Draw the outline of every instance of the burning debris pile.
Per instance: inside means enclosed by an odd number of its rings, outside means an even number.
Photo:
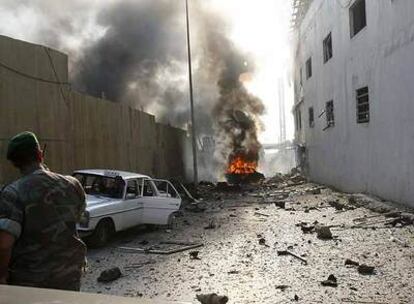
[[[230,71],[224,69],[221,79],[218,84],[220,89],[220,98],[213,111],[213,116],[218,118],[216,125],[216,132],[218,140],[218,152],[222,159],[227,160],[225,164],[226,168],[226,178],[231,183],[240,183],[260,180],[264,176],[257,172],[259,157],[259,152],[261,145],[258,140],[258,132],[261,125],[259,117],[264,111],[264,106],[260,100],[248,92],[241,80],[246,72],[243,71],[244,65],[237,67],[232,67]],[[229,69],[229,64],[224,67]]]
[[[228,121],[225,122],[224,126],[225,133],[230,139],[229,147],[231,151],[228,157],[228,163],[226,171],[226,179],[233,184],[255,182],[265,177],[256,171],[258,165],[260,144],[257,139],[256,128],[255,121],[247,116],[243,111],[235,110]]]

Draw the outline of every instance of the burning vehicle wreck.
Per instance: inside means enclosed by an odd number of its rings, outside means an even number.
[[[231,136],[232,140],[231,142],[232,150],[228,158],[228,165],[225,176],[227,181],[231,184],[239,184],[257,182],[264,179],[264,175],[258,172],[257,172],[259,157],[259,150],[261,146],[257,140],[255,131],[256,131],[255,121],[244,112],[239,110],[234,110],[229,116],[229,118],[226,122],[226,128]]]
[[[109,170],[81,170],[73,172],[73,176],[79,180],[85,191],[86,195],[86,210],[78,226],[78,230],[81,236],[88,237],[92,245],[99,246],[106,244],[115,232],[122,231],[141,224],[150,225],[171,225],[174,219],[174,214],[179,210],[181,203],[181,198],[179,194],[172,184],[166,180],[151,179],[149,176],[128,172]]]

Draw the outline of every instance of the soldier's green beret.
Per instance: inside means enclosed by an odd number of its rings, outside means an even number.
[[[10,139],[7,152],[7,160],[13,160],[17,156],[23,154],[36,152],[40,147],[38,140],[35,134],[29,131],[25,131],[16,135]]]

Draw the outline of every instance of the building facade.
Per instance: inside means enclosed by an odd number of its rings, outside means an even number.
[[[369,193],[380,197],[414,207],[414,0],[313,0],[295,29],[297,40],[295,51],[295,103],[293,111],[295,119],[295,140],[299,148],[301,166],[312,180],[336,187],[344,191]]]

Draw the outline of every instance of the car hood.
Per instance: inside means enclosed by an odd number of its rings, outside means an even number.
[[[93,207],[99,205],[106,204],[106,203],[119,201],[119,199],[110,198],[102,196],[91,195],[87,194],[89,195],[86,195],[86,199],[87,207]]]

